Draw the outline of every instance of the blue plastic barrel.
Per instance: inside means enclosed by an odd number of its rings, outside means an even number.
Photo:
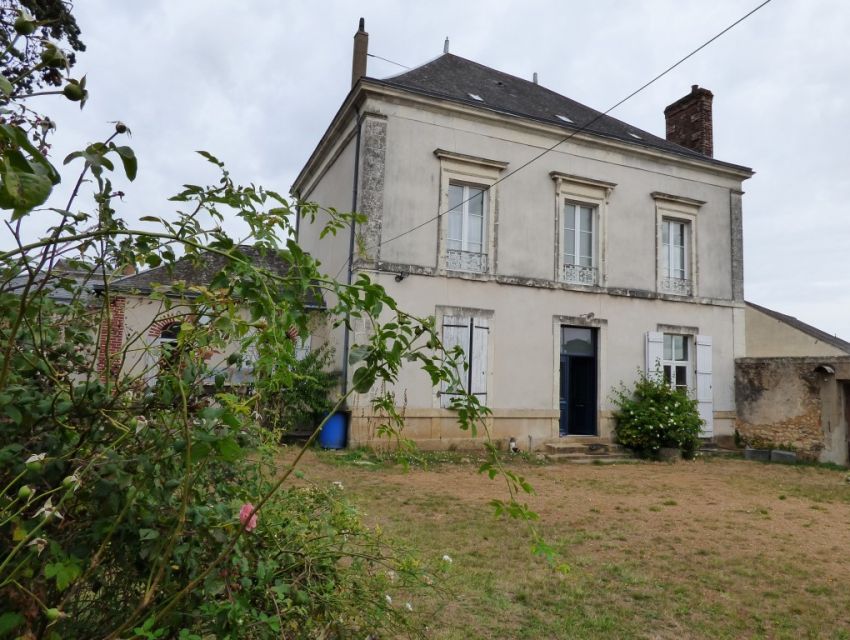
[[[336,412],[328,418],[327,422],[323,426],[319,436],[319,443],[322,448],[327,449],[341,449],[345,448],[347,439],[347,423],[345,414],[341,412]]]

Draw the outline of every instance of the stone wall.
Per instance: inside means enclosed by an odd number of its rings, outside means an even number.
[[[736,360],[735,391],[737,410],[736,429],[744,441],[755,446],[793,449],[801,459],[847,463],[847,424],[843,401],[836,401],[844,396],[846,384],[836,376],[834,360],[844,362],[845,358],[746,358]]]

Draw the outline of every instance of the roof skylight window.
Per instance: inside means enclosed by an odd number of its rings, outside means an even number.
[[[568,117],[563,115],[557,114],[556,113],[556,117],[561,120],[568,123],[573,123],[574,121]]]
[[[472,93],[468,93],[468,96],[474,100],[479,101],[483,101],[483,98],[479,95]]]
[[[636,139],[640,140],[643,139],[641,136],[632,132],[629,132],[629,135]]]

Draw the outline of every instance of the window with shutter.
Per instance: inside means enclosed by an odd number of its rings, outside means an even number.
[[[646,337],[646,375],[662,375],[665,382],[675,388],[684,390],[697,400],[699,413],[704,422],[700,437],[712,437],[713,431],[712,337],[704,335],[691,335],[669,334],[658,332],[647,332]]]
[[[458,367],[457,372],[462,391],[476,396],[482,404],[486,404],[487,394],[489,319],[481,317],[455,316],[444,316],[443,323],[442,341],[446,352],[460,346],[464,354],[464,363]],[[441,407],[449,409],[453,398],[457,396],[444,382],[441,392]]]

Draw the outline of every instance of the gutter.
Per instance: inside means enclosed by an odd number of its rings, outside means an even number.
[[[359,168],[362,124],[363,118],[359,111],[355,109],[356,121],[356,134],[353,183],[352,188],[352,202],[351,211],[355,212],[358,204]],[[343,354],[342,371],[342,396],[346,395],[348,391],[348,366],[350,343],[350,314],[348,314],[344,326]],[[347,284],[351,285],[353,278],[353,256],[355,245],[356,224],[353,218],[350,224],[350,231],[347,273]]]

